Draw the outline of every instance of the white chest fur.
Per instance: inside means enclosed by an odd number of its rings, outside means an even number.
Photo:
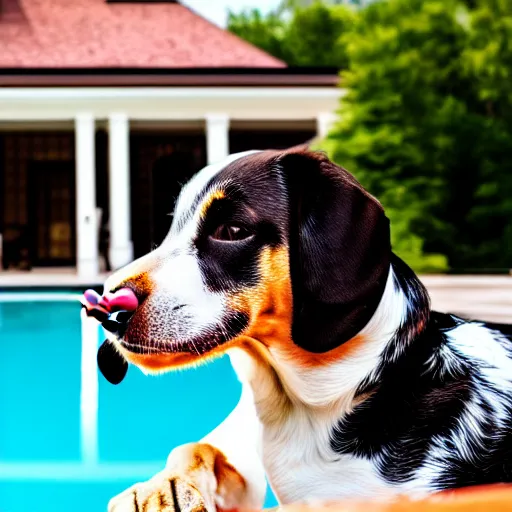
[[[272,489],[281,503],[326,501],[327,500],[348,498],[384,496],[396,491],[379,476],[373,463],[367,460],[353,457],[349,455],[339,455],[330,448],[329,437],[330,424],[323,421],[328,418],[317,417],[313,420],[305,411],[296,411],[282,424],[262,427],[262,451],[264,467]]]
[[[330,446],[330,435],[337,421],[347,409],[347,403],[352,401],[352,394],[347,394],[345,398],[323,405],[312,407],[298,401],[281,403],[278,389],[273,388],[273,379],[269,378],[265,371],[256,369],[250,357],[237,351],[230,355],[234,367],[240,377],[244,387],[241,399],[247,403],[241,407],[245,411],[243,422],[248,426],[253,422],[258,422],[258,451],[268,480],[280,503],[309,502],[348,498],[384,496],[399,492],[399,488],[388,483],[379,475],[375,463],[366,459],[336,453]],[[247,379],[249,374],[251,383]]]

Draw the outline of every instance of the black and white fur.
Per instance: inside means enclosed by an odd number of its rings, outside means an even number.
[[[207,508],[261,507],[265,498],[266,476],[281,504],[352,498],[373,498],[404,494],[420,495],[441,490],[481,484],[512,481],[512,327],[465,320],[452,315],[431,311],[428,293],[413,271],[394,254],[381,258],[383,282],[371,290],[378,297],[369,317],[354,334],[365,341],[354,350],[324,365],[304,365],[280,346],[267,346],[264,363],[241,346],[230,346],[228,353],[244,388],[239,405],[224,422],[200,442],[216,447],[246,480],[246,492],[235,500],[217,493],[213,484],[201,488]],[[220,186],[235,183],[242,192],[240,201],[251,201],[251,193],[291,208],[291,193],[285,165],[301,166],[301,154],[294,153],[289,164],[283,163],[289,156],[252,152],[232,156],[227,162],[205,168],[185,188],[178,201],[174,223],[167,241],[150,255],[112,276],[105,286],[106,291],[128,285],[135,274],[152,272],[154,299],[166,296],[169,305],[185,301],[191,306],[181,320],[167,315],[167,322],[186,322],[173,333],[192,332],[196,341],[206,327],[209,333],[226,308],[225,289],[209,288],[205,273],[212,271],[193,247],[199,232],[201,201]],[[151,495],[149,489],[164,487],[180,455],[173,450],[166,470],[153,481],[140,484],[111,501],[111,510],[133,510],[133,495]],[[314,229],[310,239],[319,231],[325,244],[338,235],[317,219],[328,219],[331,198],[337,209],[345,198],[328,196],[318,203],[327,210],[304,226]],[[328,354],[337,344],[319,348],[312,336],[299,342],[303,350]],[[340,332],[338,342],[367,312],[363,303],[360,315]],[[316,160],[327,166],[327,160],[311,156],[305,172],[315,173]],[[320,332],[327,323],[315,327],[313,315],[304,331]],[[306,243],[291,236],[286,243],[293,259],[294,245]],[[287,229],[292,233],[300,219],[291,214]],[[351,218],[351,226],[356,230],[373,230]],[[274,216],[277,234],[280,228],[280,209]],[[353,278],[351,287],[366,287]],[[320,284],[325,287],[333,286],[331,278]],[[256,180],[245,192],[243,184]],[[275,190],[289,190],[282,198]],[[312,178],[305,188],[316,188]],[[385,235],[381,251],[387,253]],[[292,283],[297,279],[291,264]],[[297,311],[294,286],[294,316]],[[299,293],[311,296],[308,290]]]

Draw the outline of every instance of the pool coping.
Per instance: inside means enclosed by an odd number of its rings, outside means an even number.
[[[103,273],[87,276],[81,276],[73,271],[32,270],[24,272],[20,271],[0,271],[0,289],[39,289],[43,288],[50,289],[60,289],[64,288],[71,289],[84,289],[89,287],[94,288],[102,286],[109,274]]]
[[[36,290],[28,292],[23,290],[11,290],[7,291],[0,291],[0,303],[5,302],[20,302],[35,301],[40,302],[80,302],[83,294],[76,292],[69,292],[69,293],[57,291],[44,291]]]

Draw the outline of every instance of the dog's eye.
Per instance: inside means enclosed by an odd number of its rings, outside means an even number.
[[[225,241],[238,241],[247,239],[253,235],[249,230],[241,226],[226,224],[218,226],[216,230],[212,233],[211,238],[216,240]]]

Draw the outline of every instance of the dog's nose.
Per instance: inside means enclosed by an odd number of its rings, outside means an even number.
[[[84,293],[83,302],[87,315],[95,318],[100,321],[105,329],[115,334],[122,335],[126,329],[128,322],[139,305],[139,301],[135,293],[129,288],[122,288],[113,293],[107,293],[101,296],[93,290],[88,290]]]

